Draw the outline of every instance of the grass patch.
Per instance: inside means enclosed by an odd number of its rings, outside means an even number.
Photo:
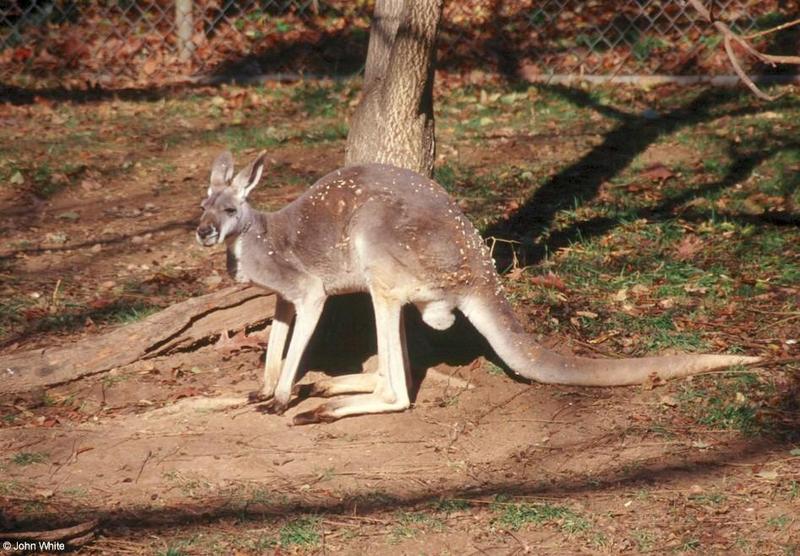
[[[70,487],[63,490],[62,493],[63,495],[75,498],[83,498],[87,496],[89,492],[85,488],[81,487]]]
[[[5,496],[13,494],[20,494],[21,489],[20,485],[18,481],[13,480],[11,481],[0,481],[0,495]],[[0,466],[0,470],[4,470],[4,466]]]
[[[463,511],[470,509],[471,505],[468,500],[458,499],[441,499],[434,504],[434,508],[435,510],[446,514]]]
[[[677,550],[680,551],[692,551],[696,550],[701,547],[701,542],[697,539],[690,538],[685,540],[684,540]]]
[[[425,512],[399,512],[397,515],[396,523],[391,532],[390,537],[391,542],[396,543],[403,539],[414,538],[418,534],[431,531],[441,531],[445,528],[442,520],[435,516]]]
[[[120,324],[130,324],[143,319],[159,311],[162,307],[155,305],[151,305],[139,302],[132,305],[124,306],[120,306],[115,310],[109,313],[106,317],[108,321],[114,322]]]
[[[631,538],[636,544],[639,551],[648,551],[654,547],[656,542],[659,538],[657,533],[655,531],[647,529],[637,529],[631,532]]]
[[[163,551],[158,552],[159,556],[186,556],[188,553],[177,547],[168,547]]]
[[[678,395],[679,410],[692,416],[698,423],[717,430],[734,430],[747,435],[772,432],[773,428],[771,422],[760,414],[761,407],[775,395],[775,387],[773,383],[760,380],[758,376],[752,373],[735,372],[713,380],[702,378],[695,379],[691,385],[684,385]]]
[[[26,466],[34,464],[42,463],[47,460],[48,455],[40,452],[20,452],[11,457],[12,463],[19,466]]]
[[[332,84],[322,83],[302,82],[291,92],[291,100],[298,105],[308,115],[314,117],[336,118],[340,115],[343,106],[347,105],[354,96],[356,92],[353,88],[342,82],[336,82]]]
[[[711,492],[713,493],[694,494],[690,495],[689,499],[700,504],[704,505],[713,506],[717,506],[721,504],[726,501],[727,497],[723,494],[718,492]]]
[[[309,547],[316,546],[320,540],[320,536],[319,532],[320,522],[319,518],[313,517],[304,517],[287,522],[279,531],[279,544],[284,547],[290,547],[294,546],[301,547]]]
[[[791,516],[784,514],[772,517],[767,520],[767,524],[771,527],[778,529],[784,529],[791,521]]]
[[[513,530],[517,530],[528,524],[540,525],[547,523],[556,523],[563,532],[572,535],[585,532],[591,529],[591,525],[588,520],[566,507],[548,504],[510,503],[497,503],[493,505],[493,510],[499,514],[497,521],[501,524]]]

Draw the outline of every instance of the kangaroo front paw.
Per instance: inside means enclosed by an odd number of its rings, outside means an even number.
[[[339,419],[337,417],[327,410],[326,406],[322,405],[312,410],[300,413],[294,416],[292,421],[293,425],[303,425],[319,423],[331,423]]]

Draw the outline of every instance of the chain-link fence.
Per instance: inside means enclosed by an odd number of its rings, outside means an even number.
[[[358,71],[365,58],[373,1],[363,0],[0,0],[0,80],[18,86],[152,85],[189,76],[210,75],[244,78],[266,73],[300,73],[316,75],[341,75]],[[486,71],[526,77],[556,73],[607,74],[634,73],[709,74],[730,72],[713,31],[683,0],[448,0],[445,5],[439,43],[439,68],[454,71]],[[798,16],[797,0],[713,0],[713,13],[744,34],[786,22]]]

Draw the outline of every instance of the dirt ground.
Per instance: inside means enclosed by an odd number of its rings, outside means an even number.
[[[1,397],[0,530],[41,530],[99,517],[98,537],[78,551],[87,554],[339,553],[344,554],[674,554],[800,554],[800,447],[796,364],[789,363],[640,387],[592,389],[525,384],[509,377],[485,357],[440,363],[421,380],[413,409],[398,414],[350,418],[332,424],[292,427],[289,418],[320,401],[304,400],[282,417],[231,404],[257,388],[264,351],[249,348],[230,355],[209,345],[193,352],[141,362],[56,387]],[[272,163],[267,182],[254,193],[256,205],[279,208],[343,159],[343,132],[336,122],[345,118],[357,91],[325,84],[305,92],[297,86],[193,91],[159,99],[114,97],[89,102],[42,99],[1,106],[4,186],[0,186],[2,353],[75,342],[139,319],[174,302],[229,285],[222,250],[200,248],[192,236],[211,160],[220,149],[231,146],[242,159],[267,146]],[[641,240],[642,220],[616,221],[607,231],[559,245],[564,231],[583,209],[570,201],[550,227],[551,254],[529,270],[517,265],[506,274],[509,291],[528,327],[556,350],[637,355],[642,338],[661,329],[620,329],[612,314],[626,311],[632,318],[680,306],[691,323],[671,329],[673,344],[647,344],[656,350],[697,349],[680,343],[698,328],[705,349],[723,350],[734,345],[750,353],[785,359],[797,356],[797,226],[745,220],[708,221],[733,243],[757,236],[782,261],[775,274],[763,259],[752,260],[766,286],[749,278],[747,262],[701,291],[682,288],[696,278],[681,276],[677,294],[668,277],[650,282],[644,270],[624,287],[603,293],[609,305],[593,304],[599,290],[619,276],[616,259],[655,245],[706,270],[724,249],[712,239],[666,238],[675,219],[702,238],[702,226],[681,212],[663,225],[663,238]],[[484,230],[503,213],[510,230],[525,198],[549,176],[588,171],[575,163],[621,132],[607,112],[565,112],[564,105],[531,91],[493,112],[475,112],[484,129],[459,126],[460,94],[488,107],[493,93],[455,90],[440,113],[440,178]],[[619,172],[648,173],[656,203],[679,171],[697,194],[682,201],[700,207],[713,171],[695,147],[671,136],[644,149]],[[536,129],[519,130],[503,110],[526,101],[539,116]],[[606,177],[593,202],[641,190],[640,183]],[[611,268],[612,276],[580,284],[573,257],[585,268]],[[486,189],[481,172],[493,164],[510,174],[491,177],[504,187]],[[755,163],[729,186],[745,190],[760,167]],[[643,91],[632,100],[611,97],[612,106],[655,101]],[[731,309],[727,294],[742,308],[751,294],[760,314]],[[798,107],[751,110],[773,124],[775,115]],[[749,101],[734,99],[740,113],[710,118],[748,117]],[[794,189],[780,199],[791,216]],[[677,92],[659,110],[684,101]],[[710,127],[701,133],[720,138]]]

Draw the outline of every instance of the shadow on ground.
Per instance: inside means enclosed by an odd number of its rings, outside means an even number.
[[[616,127],[604,135],[603,141],[578,160],[561,170],[542,185],[515,211],[506,218],[497,220],[486,228],[484,235],[521,240],[524,260],[529,264],[536,264],[548,253],[582,239],[604,234],[620,224],[616,219],[597,217],[554,233],[544,242],[536,241],[538,234],[551,228],[557,212],[592,202],[599,192],[601,185],[613,179],[626,169],[635,158],[660,139],[682,129],[727,116],[739,116],[760,111],[757,107],[739,108],[725,112],[716,110],[722,104],[739,96],[739,92],[707,88],[684,105],[653,118],[627,112],[599,104],[584,90],[556,85],[542,85],[541,90],[561,97],[577,106],[594,109],[618,121]],[[733,163],[724,177],[699,189],[692,190],[667,199],[656,207],[638,210],[637,217],[659,220],[674,218],[674,212],[692,198],[718,192],[744,181],[759,164],[781,151],[800,147],[800,141],[772,134],[772,140],[756,152],[739,152],[732,142],[730,147]],[[762,215],[740,218],[765,223],[797,225],[800,221],[796,215],[766,212]],[[501,268],[512,258],[510,252],[503,252],[502,246],[496,254]],[[776,109],[794,100],[785,100],[770,107]]]

